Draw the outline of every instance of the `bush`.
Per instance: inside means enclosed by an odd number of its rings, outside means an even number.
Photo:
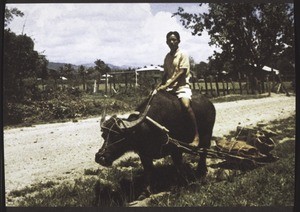
[[[3,121],[4,125],[13,125],[17,124],[22,123],[23,119],[23,111],[20,105],[9,103],[8,102],[6,109]]]
[[[36,116],[37,112],[34,106],[26,105],[27,104],[13,103],[8,103],[7,105],[6,112],[6,116],[3,121],[4,123],[4,125],[14,125],[22,123],[26,123],[28,117],[32,117]]]
[[[105,108],[107,109],[107,113],[120,113],[134,109],[141,99],[134,95],[125,100],[128,97],[113,98],[109,98],[96,95],[87,95],[83,96],[81,92],[77,89],[72,88],[62,91],[54,90],[50,87],[39,93],[38,100],[27,99],[20,103],[8,103],[4,110],[4,125],[11,125],[40,123],[58,121],[66,120],[83,117],[98,115],[100,116]],[[134,102],[134,104],[129,104],[125,102]]]

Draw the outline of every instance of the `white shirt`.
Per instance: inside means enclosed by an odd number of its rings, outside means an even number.
[[[170,86],[172,88],[186,87],[188,86],[189,88],[189,81],[191,76],[190,71],[189,55],[178,49],[177,50],[174,56],[170,53],[167,54],[164,61],[164,70],[167,77],[166,80],[170,79],[171,78],[181,70],[179,69],[186,69],[185,75],[184,75],[178,79],[175,83]]]

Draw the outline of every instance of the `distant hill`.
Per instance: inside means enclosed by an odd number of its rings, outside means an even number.
[[[111,64],[108,63],[107,65],[113,70],[122,70],[130,68],[135,68],[132,66],[128,66],[122,65],[124,66],[118,66]],[[87,64],[82,64],[83,66],[88,67],[93,67],[96,65],[93,63],[89,63]]]
[[[66,63],[50,62],[49,61],[48,67],[47,65],[48,69],[60,70],[59,69],[59,68],[64,66],[65,65],[69,63]],[[125,66],[118,66],[111,64],[106,64],[113,70],[122,70],[130,68],[134,68],[135,67]],[[86,64],[82,64],[83,66],[88,67],[93,67],[96,65],[93,63],[88,63]],[[80,65],[75,65],[71,64],[74,69],[76,70],[78,69]]]
[[[65,65],[69,63],[61,63],[53,62],[49,62],[47,68],[50,69],[59,70],[59,68],[64,66]],[[71,64],[74,69],[76,70],[79,66],[78,66]]]

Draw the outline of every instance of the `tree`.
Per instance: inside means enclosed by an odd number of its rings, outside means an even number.
[[[38,57],[39,62],[38,62],[37,66],[38,74],[37,72],[38,77],[39,77],[44,80],[46,80],[49,76],[48,68],[47,67],[49,63],[49,61],[47,60],[45,55],[41,55],[41,53]]]
[[[94,67],[88,67],[86,70],[86,79],[91,80],[95,79],[96,77],[97,79],[98,73],[97,75],[96,71]]]
[[[6,100],[11,101],[9,100],[21,101],[26,98],[26,86],[35,86],[36,83],[34,82],[41,73],[44,72],[47,66],[48,62],[45,56],[41,55],[36,51],[34,49],[34,43],[32,39],[25,34],[17,35],[8,28],[4,30],[4,37],[3,66],[3,75],[5,80],[3,85],[4,89],[4,93]],[[14,16],[23,16],[22,12],[14,8],[10,10],[8,9],[5,10],[5,26],[12,20]],[[32,85],[24,85],[24,79],[32,78]]]
[[[106,64],[105,63],[105,62],[99,59],[98,59],[94,62],[96,66],[95,67],[95,68],[101,75],[106,74],[111,71],[110,70],[110,69],[108,65]]]
[[[105,63],[105,62],[99,59],[98,59],[94,62],[96,66],[95,65],[95,69],[99,72],[99,85],[100,83],[100,82],[102,75],[106,74],[111,71],[110,70],[110,69],[108,65],[106,64]],[[105,91],[107,94],[107,82],[108,78],[106,76]]]
[[[60,78],[60,71],[58,70],[53,69],[49,69],[48,74],[49,78],[50,78],[56,81]]]
[[[199,62],[201,63],[195,65],[195,70],[197,78],[200,79],[204,78],[204,76],[209,75],[208,68],[208,64],[202,61],[203,62]]]
[[[12,8],[12,9],[5,8],[5,15],[4,19],[5,19],[4,25],[6,28],[8,24],[13,20],[14,16],[18,16],[23,17],[24,15],[25,14],[16,8]]]
[[[192,77],[192,81],[196,80],[197,74],[196,76],[195,69],[195,62],[194,58],[190,56],[189,58],[190,70]]]
[[[36,78],[38,73],[45,69],[47,65],[47,61],[45,58],[41,58],[37,51],[34,50],[34,43],[32,39],[26,35],[18,35],[5,29],[4,34],[4,68],[4,88],[7,93],[8,97],[15,97],[15,99],[21,100],[25,97],[24,94],[25,90],[24,83],[24,79],[29,78]]]
[[[184,8],[179,8],[175,15],[179,16],[182,23],[186,28],[191,30],[193,35],[197,35],[201,36],[203,31],[207,30],[211,38],[210,45],[215,45],[221,48],[222,52],[214,52],[210,59],[215,61],[214,66],[218,72],[223,69],[225,63],[229,68],[229,62],[233,72],[238,72],[250,66],[255,74],[260,71],[264,65],[272,63],[282,57],[289,58],[294,61],[294,31],[293,4],[275,4],[265,3],[261,4],[235,3],[226,3],[218,4],[210,3],[208,13],[191,14],[184,12]]]
[[[190,56],[189,58],[190,68],[192,71],[195,67],[195,62],[194,58]]]
[[[63,71],[62,69],[64,75],[70,80],[74,78],[73,72],[75,71],[75,70],[72,65],[73,64],[64,64],[63,69]]]
[[[78,69],[79,74],[82,79],[83,89],[85,92],[86,90],[86,81],[85,83],[87,71],[83,65],[80,65]]]

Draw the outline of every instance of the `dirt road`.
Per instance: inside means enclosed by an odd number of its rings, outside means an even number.
[[[98,165],[94,161],[94,155],[98,150],[102,143],[99,122],[100,118],[92,118],[73,122],[37,125],[32,127],[24,127],[4,130],[4,146],[5,168],[5,184],[7,193],[13,190],[22,188],[31,184],[39,182],[45,182],[49,180],[64,180],[73,179],[78,176],[82,176],[85,169],[97,169]],[[286,118],[295,113],[295,96],[287,97],[284,95],[278,95],[272,94],[272,97],[260,99],[239,101],[224,103],[216,103],[217,117],[213,135],[218,137],[227,134],[230,130],[235,130],[238,125],[242,126],[255,125],[258,123],[265,123],[273,120]]]

